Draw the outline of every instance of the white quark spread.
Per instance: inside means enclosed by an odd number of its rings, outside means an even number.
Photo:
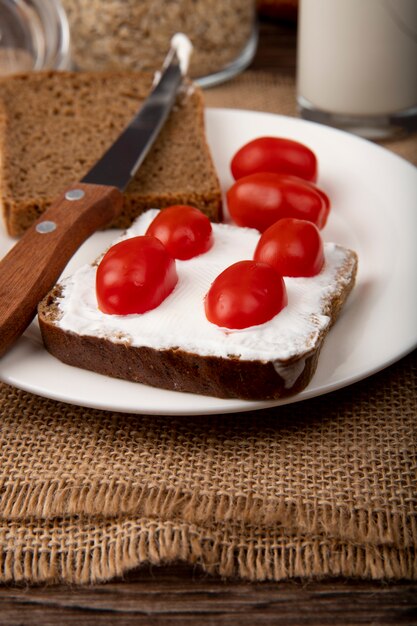
[[[187,36],[182,33],[176,33],[170,40],[171,52],[174,50],[178,59],[180,70],[183,77],[187,76],[191,56],[193,49],[193,45]],[[155,86],[160,81],[162,74],[160,70],[157,70],[154,74],[153,85]],[[171,60],[171,55],[167,55],[164,66]],[[192,83],[187,86],[187,92],[193,90]]]
[[[288,305],[271,320],[261,325],[235,331],[218,327],[206,319],[204,308],[204,297],[216,276],[231,264],[244,259],[251,259],[260,235],[257,230],[213,223],[214,245],[207,253],[186,261],[177,261],[178,282],[174,290],[159,307],[143,314],[122,316],[104,314],[98,308],[95,290],[96,267],[84,265],[70,277],[63,281],[62,297],[59,303],[62,316],[57,324],[61,329],[79,334],[100,337],[138,347],[145,346],[157,349],[169,349],[176,348],[203,356],[211,355],[221,357],[235,356],[245,360],[274,361],[277,372],[281,373],[282,361],[307,354],[313,349],[320,334],[329,324],[330,318],[323,314],[323,302],[337,287],[336,278],[339,271],[346,262],[346,249],[331,243],[325,243],[325,265],[321,273],[312,278],[284,278],[288,295]],[[121,239],[144,234],[158,210],[150,210],[139,217],[133,225]],[[303,368],[302,362],[297,364],[296,371],[286,371],[289,377],[297,379]]]
[[[171,47],[175,49],[179,60],[181,72],[183,76],[187,75],[191,56],[193,48],[192,43],[186,35],[182,33],[176,33],[171,40]]]

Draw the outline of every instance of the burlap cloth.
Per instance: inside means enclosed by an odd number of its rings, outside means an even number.
[[[111,578],[145,562],[158,564],[180,559],[225,576],[235,575],[252,580],[332,576],[417,579],[416,466],[416,352],[387,369],[342,391],[301,403],[253,413],[194,417],[165,417],[126,415],[76,407],[41,398],[2,384],[0,390],[0,579],[4,581],[61,581],[84,583]],[[228,84],[206,93],[207,103],[275,111],[287,114],[295,112],[293,83],[250,72]],[[416,157],[415,138],[400,142],[398,151],[412,160]]]

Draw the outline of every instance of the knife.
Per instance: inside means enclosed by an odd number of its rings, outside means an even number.
[[[104,227],[122,212],[123,192],[143,161],[169,114],[175,101],[177,92],[186,73],[191,45],[185,35],[178,34],[172,38],[170,49],[161,70],[157,75],[150,95],[126,128],[102,157],[80,181],[68,187],[25,233],[0,263],[0,358],[20,336],[35,316],[38,303],[54,285],[70,259],[83,242],[97,230]]]

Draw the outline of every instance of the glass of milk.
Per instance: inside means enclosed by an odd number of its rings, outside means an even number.
[[[297,73],[297,101],[300,114],[303,118],[335,126],[375,140],[394,135],[400,131],[417,129],[417,0],[300,0],[298,32]]]

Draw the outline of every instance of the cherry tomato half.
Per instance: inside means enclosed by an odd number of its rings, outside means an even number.
[[[233,176],[236,180],[254,173],[263,172],[272,172],[293,175],[309,181],[316,182],[318,168],[317,159],[313,151],[303,144],[296,141],[284,138],[265,136],[253,140],[244,145],[234,156],[231,162],[231,169]]]
[[[104,256],[97,269],[96,282],[96,293],[99,307],[102,312],[116,315],[139,314],[155,308],[172,292],[178,280],[174,259],[170,255],[163,244],[156,237],[146,236],[137,236],[120,242],[111,247]]]
[[[240,179],[234,183],[227,193],[227,202],[230,215],[237,225],[255,228],[262,232],[278,220],[287,217],[291,217],[308,220],[316,224],[319,229],[323,228],[326,223],[330,208],[330,202],[326,194],[313,184],[293,176],[265,172],[253,174]]]
[[[284,276],[298,277],[302,276],[309,277],[318,274],[322,269],[324,262],[323,244],[319,230],[312,222],[290,218],[283,218],[268,228],[262,235],[255,250],[254,257],[256,261],[270,264],[278,273]]]
[[[282,276],[278,275],[272,267],[266,264],[248,260],[237,262],[224,270],[213,282],[205,298],[205,309],[207,320],[219,326],[234,329],[240,329],[261,324],[269,320],[281,311],[287,305],[287,295],[285,286]]]
[[[182,205],[174,205],[163,210],[157,215],[148,228],[146,234],[157,237],[166,247],[170,254],[175,258],[185,260],[201,254],[209,250],[213,244],[212,227],[209,219],[198,209],[190,206]]]

